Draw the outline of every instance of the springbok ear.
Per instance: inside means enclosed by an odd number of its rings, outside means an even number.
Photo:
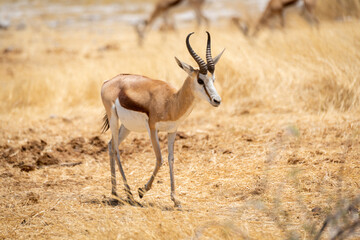
[[[181,61],[177,58],[175,56],[175,59],[180,68],[181,68],[190,75],[190,73],[191,75],[194,71],[193,67]]]
[[[223,53],[224,53],[225,49],[223,49],[223,51],[213,59],[214,65],[216,65],[216,64],[219,60]]]

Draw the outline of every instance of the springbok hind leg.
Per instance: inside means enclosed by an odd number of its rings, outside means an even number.
[[[110,140],[108,146],[110,161],[111,175],[112,191],[112,195],[117,196],[118,196],[116,192],[116,180],[115,161],[116,152],[112,151],[112,140]],[[129,135],[130,131],[127,129],[122,125],[120,126],[118,137],[118,144],[120,145],[123,140]],[[119,161],[117,157],[117,161]]]
[[[111,177],[112,192],[111,190],[112,195],[117,197],[118,196],[116,192],[116,177],[114,153],[112,150],[112,140],[110,140],[108,144],[108,148],[110,161]]]
[[[128,202],[131,204],[135,204],[135,201],[132,194],[129,186],[127,182],[125,174],[121,164],[119,150],[118,145],[119,147],[119,142],[124,140],[127,135],[129,134],[129,130],[128,130],[122,125],[119,131],[118,128],[118,119],[115,111],[115,107],[113,109],[110,120],[110,127],[112,134],[111,147],[110,156],[110,160],[112,179],[112,192],[116,192],[115,168],[114,163],[114,158],[116,158],[117,164],[118,166],[123,179],[124,184],[126,193],[128,198]]]

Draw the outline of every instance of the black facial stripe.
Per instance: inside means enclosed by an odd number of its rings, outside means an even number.
[[[209,98],[210,102],[211,100],[211,98],[206,88],[205,84],[203,85],[205,92]]]
[[[204,82],[203,87],[207,96],[208,96],[210,101],[211,101],[211,98],[207,90],[205,85],[205,81],[203,79]],[[198,79],[201,79],[202,81],[202,78],[200,78],[200,72],[198,75]]]

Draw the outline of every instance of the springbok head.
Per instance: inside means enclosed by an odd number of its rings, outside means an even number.
[[[207,38],[206,59],[207,63],[199,56],[195,52],[192,48],[189,42],[189,39],[193,32],[187,35],[186,41],[186,45],[188,50],[190,54],[198,64],[199,69],[195,69],[191,66],[181,61],[175,57],[178,65],[185,71],[186,71],[193,80],[193,89],[195,96],[209,102],[212,106],[217,107],[221,104],[221,98],[217,92],[214,85],[215,79],[215,66],[219,60],[223,53],[225,49],[218,55],[214,58],[212,58],[211,51],[211,38],[209,32],[207,32],[208,40]]]

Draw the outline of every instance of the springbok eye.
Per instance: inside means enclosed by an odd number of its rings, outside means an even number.
[[[197,82],[201,85],[204,85],[204,81],[202,79],[198,78]]]

